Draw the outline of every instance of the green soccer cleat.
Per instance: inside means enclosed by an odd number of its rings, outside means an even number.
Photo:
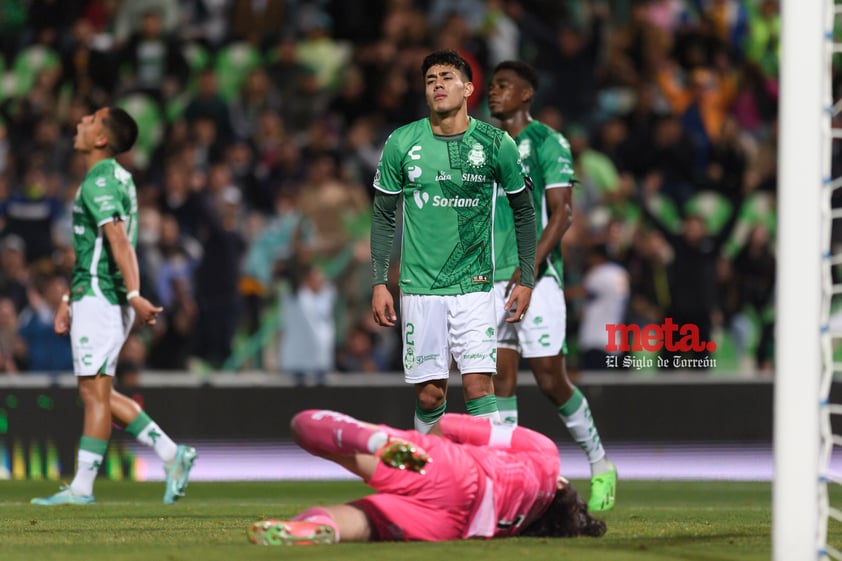
[[[166,486],[163,501],[164,504],[173,504],[181,497],[185,495],[190,473],[197,455],[195,448],[184,445],[178,445],[177,452],[173,462],[166,467]]]
[[[425,472],[425,466],[432,461],[425,451],[410,442],[398,439],[392,439],[377,451],[376,456],[386,465],[396,469],[413,471],[423,475]]]
[[[614,507],[617,482],[617,471],[615,466],[609,462],[610,466],[610,470],[594,475],[591,479],[591,484],[590,497],[588,503],[588,509],[592,512],[601,512],[610,510]]]
[[[330,525],[307,521],[293,521],[261,520],[251,525],[247,531],[247,538],[256,545],[294,545],[298,546],[305,545],[324,545],[336,543],[336,533]]]
[[[79,505],[92,504],[96,501],[93,495],[78,495],[73,492],[69,485],[62,485],[59,492],[50,496],[41,498],[33,498],[30,504],[45,506],[68,505]]]

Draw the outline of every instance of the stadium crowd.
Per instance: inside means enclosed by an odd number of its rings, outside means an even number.
[[[121,370],[236,370],[259,368],[321,379],[325,372],[399,372],[400,332],[375,326],[370,313],[369,242],[371,183],[387,133],[426,114],[420,62],[433,48],[454,48],[472,64],[476,91],[470,100],[472,116],[492,122],[485,103],[486,80],[493,65],[508,59],[522,59],[539,69],[541,85],[533,107],[538,118],[567,135],[575,158],[574,223],[563,239],[571,367],[584,352],[606,346],[605,323],[660,324],[666,319],[698,325],[703,340],[715,340],[732,355],[718,367],[755,373],[772,367],[779,10],[774,0],[615,0],[609,1],[455,0],[0,0],[0,307],[0,372],[72,371],[69,342],[51,332],[53,312],[67,286],[72,261],[70,210],[85,166],[71,146],[76,124],[92,108],[115,104],[128,110],[140,123],[141,136],[134,150],[119,160],[135,175],[140,213],[138,250],[144,295],[166,309],[156,327],[137,330],[125,347]]]

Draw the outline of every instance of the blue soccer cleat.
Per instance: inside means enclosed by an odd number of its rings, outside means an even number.
[[[45,506],[70,505],[79,505],[92,504],[96,501],[93,495],[78,495],[73,492],[69,485],[62,485],[59,492],[47,497],[35,498],[31,499],[31,504]]]
[[[184,496],[189,480],[189,475],[197,455],[195,448],[184,445],[178,445],[176,456],[172,462],[166,468],[166,487],[163,499],[163,504],[174,504],[180,497]]]

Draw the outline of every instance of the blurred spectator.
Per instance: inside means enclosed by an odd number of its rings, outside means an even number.
[[[178,222],[172,215],[164,214],[161,219],[159,239],[154,251],[146,253],[144,260],[155,272],[154,279],[154,288],[157,299],[157,303],[166,309],[172,305],[178,296],[175,291],[180,282],[186,283],[188,292],[193,291],[190,289],[192,276],[198,262],[201,258],[201,249],[197,241],[181,234]]]
[[[274,214],[250,245],[244,261],[243,276],[241,283],[241,290],[245,298],[246,328],[249,333],[255,333],[259,327],[267,301],[273,297],[276,280],[280,278],[288,279],[295,274],[295,264],[308,260],[314,236],[312,225],[303,215],[297,207],[295,193],[281,189],[276,196]]]
[[[237,138],[241,140],[252,140],[258,128],[258,124],[261,114],[267,111],[271,111],[280,105],[280,99],[269,80],[265,69],[259,67],[249,72],[239,91],[232,100],[230,104],[230,115],[232,128]]]
[[[77,18],[73,24],[71,40],[62,53],[62,82],[71,86],[75,97],[91,100],[95,104],[99,106],[105,105],[115,89],[117,73],[110,53],[98,44],[96,38],[96,31],[92,22],[85,18]]]
[[[576,207],[586,212],[595,206],[604,204],[610,195],[619,188],[619,177],[614,163],[603,153],[591,148],[586,130],[580,126],[575,125],[567,128],[571,151],[576,171],[575,176],[580,184],[574,191],[574,200]]]
[[[218,199],[205,201],[209,204],[204,207],[197,237],[202,245],[202,258],[195,272],[194,282],[198,312],[196,355],[213,368],[221,368],[231,353],[234,335],[241,317],[241,306],[239,292],[241,261],[245,251],[245,242],[238,230],[238,216],[242,196],[237,188],[229,186],[223,190]]]
[[[381,371],[382,367],[376,354],[375,341],[376,335],[361,323],[352,327],[343,345],[338,349],[336,359],[337,371],[351,373],[364,373],[373,374]]]
[[[0,238],[0,297],[11,302],[15,309],[15,314],[19,313],[29,302],[27,291],[30,283],[29,270],[26,266],[26,244],[21,237],[16,234],[8,234]]]
[[[26,351],[24,344],[18,334],[18,319],[14,304],[10,299],[0,296],[0,373],[5,373],[11,375],[17,374],[25,367]]]
[[[0,202],[0,211],[5,223],[3,234],[19,236],[24,243],[20,246],[25,252],[26,264],[51,257],[53,249],[53,226],[61,215],[62,211],[61,203],[50,190],[48,183],[49,179],[38,165],[34,164],[27,170],[22,183],[7,200]]]
[[[158,24],[162,33],[165,35],[176,32],[179,23],[178,0],[132,0],[118,2],[113,22],[114,37],[119,46],[128,41],[131,35],[140,31],[146,23],[146,16],[151,13],[157,14]]]
[[[760,0],[753,2],[747,2],[748,14],[750,21],[748,42],[746,48],[746,55],[748,59],[757,63],[762,69],[764,74],[769,77],[774,77],[778,75],[780,42],[781,36],[781,20],[778,0]]]
[[[769,232],[764,225],[756,225],[752,230],[747,244],[728,268],[725,260],[726,274],[733,277],[733,290],[727,303],[734,310],[731,322],[738,359],[738,365],[743,371],[752,372],[759,371],[770,373],[772,364],[774,337],[774,296],[776,273],[776,257],[770,245]],[[747,360],[747,349],[750,339],[756,340],[754,358]]]
[[[675,65],[664,65],[658,70],[657,79],[664,94],[670,103],[673,113],[680,118],[684,132],[692,138],[695,145],[694,171],[699,174],[707,164],[711,145],[718,140],[726,114],[730,109],[736,94],[736,81],[732,73],[726,68],[719,71],[703,67],[698,67],[691,70],[688,77],[689,84],[686,88],[680,85],[678,74],[679,68]]]
[[[584,370],[604,370],[608,368],[606,347],[609,342],[606,324],[624,324],[629,294],[629,283],[628,274],[622,266],[609,260],[606,246],[598,244],[592,247],[588,255],[588,267],[581,286],[568,287],[565,291],[568,298],[585,297],[578,337],[580,354],[579,367]],[[618,356],[622,353],[611,353]]]
[[[53,327],[54,316],[63,295],[69,292],[68,280],[61,276],[47,276],[38,278],[29,292],[29,303],[20,314],[18,321],[18,334],[26,350],[26,368],[31,371],[46,373],[68,373],[73,371],[73,361],[69,337],[56,334]]]
[[[208,68],[199,73],[197,90],[185,108],[183,116],[189,124],[200,118],[210,118],[215,124],[220,140],[226,143],[231,141],[233,132],[228,104],[219,91],[217,76],[214,68]]]
[[[283,29],[288,17],[286,12],[284,0],[264,0],[256,2],[252,0],[233,0],[231,4],[230,29],[233,38],[247,41],[259,48],[263,48],[274,39],[276,34]]]
[[[644,199],[643,210],[652,225],[658,228],[673,250],[673,260],[670,267],[670,304],[665,314],[678,326],[689,324],[695,325],[698,329],[700,340],[706,342],[712,341],[713,325],[721,323],[722,311],[716,271],[720,253],[738,217],[736,210],[732,211],[727,223],[716,233],[711,235],[703,218],[696,214],[688,214],[683,219],[680,233],[675,233],[668,228],[661,219],[653,214]],[[692,358],[697,353],[701,359],[705,354],[692,352],[683,354],[683,358]],[[672,365],[672,354],[664,348],[664,355]]]
[[[169,285],[165,288],[168,295],[168,302],[153,329],[152,339],[149,349],[147,367],[151,369],[160,370],[182,371],[187,370],[192,350],[193,337],[199,315],[198,310],[191,286],[191,279],[183,275],[169,276]]]
[[[292,374],[297,385],[305,385],[309,375],[317,385],[325,385],[326,373],[334,369],[335,324],[334,319],[334,306],[336,302],[336,289],[325,277],[323,272],[316,266],[305,263],[295,267],[294,279],[291,291],[283,296],[281,305],[284,312],[285,322],[282,331],[280,349],[280,371]]]
[[[181,43],[177,35],[171,34],[165,24],[164,16],[158,9],[149,9],[142,13],[140,27],[131,34],[119,53],[117,63],[127,67],[129,73],[121,81],[121,90],[126,91],[139,91],[147,94],[162,103],[172,98],[185,84],[188,68],[181,49]],[[123,4],[135,4],[134,1]]]
[[[643,180],[646,189],[660,192],[671,199],[681,209],[696,191],[698,174],[701,170],[696,170],[695,150],[693,142],[675,116],[664,116],[655,123],[653,142],[649,147]]]
[[[587,123],[596,98],[597,81],[596,76],[597,61],[600,54],[602,42],[602,32],[605,20],[607,4],[593,4],[594,14],[589,31],[585,32],[572,25],[565,25],[558,31],[555,63],[549,67],[549,82],[543,89],[548,91],[545,101],[559,108],[564,116],[569,120]],[[574,83],[576,87],[566,87]]]
[[[321,91],[335,91],[338,87],[338,81],[342,70],[350,59],[352,51],[349,43],[335,39],[332,35],[333,21],[329,14],[316,7],[314,3],[300,5],[297,14],[297,28],[302,35],[297,42],[296,53],[296,59],[305,66],[313,70],[317,88]]]
[[[181,15],[181,34],[184,39],[190,41],[197,41],[214,52],[228,37],[229,16],[227,12],[229,5],[229,0],[180,0],[179,4]]]

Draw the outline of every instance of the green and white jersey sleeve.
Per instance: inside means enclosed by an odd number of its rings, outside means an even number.
[[[137,234],[137,202],[135,185],[130,173],[111,158],[99,162],[91,168],[77,191],[73,207],[73,244],[76,255],[72,287],[72,299],[77,300],[87,295],[101,297],[113,304],[125,303],[125,288],[121,274],[113,258],[110,246],[101,227],[112,221],[124,221],[131,244],[136,246]]]
[[[515,140],[525,172],[532,180],[534,186],[533,201],[536,212],[537,236],[539,240],[549,220],[549,211],[546,198],[546,190],[557,188],[571,188],[575,179],[572,156],[569,144],[565,137],[550,127],[538,121],[532,121]],[[518,266],[518,259],[513,221],[504,190],[499,190],[494,234],[495,250],[495,281],[509,280],[514,271]],[[563,268],[561,246],[554,248],[544,263],[539,265],[536,271],[536,281],[546,274],[552,275],[562,287],[563,281]]]
[[[461,138],[451,140],[435,138],[428,119],[423,119],[398,128],[387,140],[374,181],[374,188],[389,194],[403,194],[403,226],[400,285],[402,292],[410,294],[460,294],[490,290],[493,274],[492,236],[495,204],[495,182],[513,193],[526,187],[516,147],[506,133],[490,125],[472,119],[467,130]]]

